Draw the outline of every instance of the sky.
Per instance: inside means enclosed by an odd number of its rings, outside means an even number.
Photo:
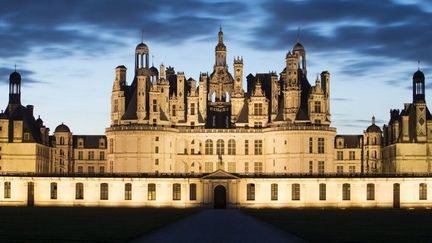
[[[112,85],[115,77],[115,66],[122,65],[128,67],[128,82],[132,80],[135,46],[143,39],[148,46],[153,57],[151,61],[157,68],[162,63],[166,66],[173,66],[176,71],[184,71],[186,76],[199,80],[199,72],[211,72],[214,64],[214,48],[217,43],[217,33],[222,26],[231,72],[234,57],[242,56],[244,60],[244,75],[274,71],[280,73],[284,67],[286,54],[296,42],[298,37],[306,50],[309,81],[313,84],[317,74],[327,69],[331,75],[331,104],[332,126],[337,128],[338,134],[360,134],[370,125],[373,114],[380,127],[389,120],[389,109],[402,109],[404,103],[412,102],[412,75],[419,67],[426,75],[426,101],[430,103],[432,64],[432,0],[372,0],[352,1],[318,0],[256,1],[248,0],[226,1],[192,0],[123,1],[64,0],[48,1],[0,0],[0,107],[6,107],[8,100],[8,79],[15,65],[22,76],[22,103],[35,105],[35,116],[40,115],[52,132],[62,122],[69,126],[74,134],[103,134],[110,123],[110,101]]]

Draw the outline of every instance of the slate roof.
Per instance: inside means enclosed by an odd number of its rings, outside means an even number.
[[[336,142],[338,138],[343,138],[344,140],[344,148],[360,148],[361,143],[362,135],[336,135],[335,140],[335,145],[336,147]]]
[[[76,148],[78,147],[78,141],[79,139],[83,139],[84,142],[83,147],[84,148],[97,149],[101,148],[106,149],[107,147],[107,140],[106,136],[102,135],[73,135],[73,147]],[[100,139],[104,139],[104,146],[102,147],[99,146],[99,141]]]

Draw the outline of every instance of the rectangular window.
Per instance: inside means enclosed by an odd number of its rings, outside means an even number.
[[[4,185],[4,198],[11,198],[11,182],[5,182]]]
[[[312,174],[313,172],[313,161],[309,161],[309,173]]]
[[[255,103],[254,106],[254,115],[259,116],[263,115],[263,104],[261,103]]]
[[[88,154],[88,159],[90,160],[94,160],[94,151],[89,151]]]
[[[343,184],[342,200],[350,200],[351,192],[350,188],[350,184],[344,183],[346,184]]]
[[[99,174],[100,172],[101,174],[105,173],[105,167],[104,166],[100,166],[99,170]]]
[[[155,99],[153,99],[152,108],[153,112],[157,112],[157,100]]]
[[[53,182],[51,183],[50,184],[50,199],[57,199],[57,183]]]
[[[343,151],[337,151],[337,160],[343,160]]]
[[[255,184],[251,183],[247,184],[247,199],[248,201],[252,201],[255,200]]]
[[[83,151],[78,151],[78,160],[83,160]]]
[[[274,201],[278,200],[278,184],[271,184],[271,200]]]
[[[197,184],[194,183],[190,184],[189,197],[190,201],[195,201],[196,199],[196,185]]]
[[[249,140],[245,140],[245,155],[248,155],[249,153]]]
[[[419,186],[419,200],[427,200],[427,184],[425,183],[420,183]]]
[[[244,169],[245,173],[249,173],[249,164],[250,163],[246,162],[244,164]]]
[[[319,101],[315,101],[314,103],[314,107],[315,113],[321,113],[321,102]]]
[[[206,173],[210,173],[213,172],[213,163],[211,162],[205,162],[205,171]]]
[[[106,183],[101,183],[100,186],[100,200],[108,200],[108,184]]]
[[[156,154],[159,153],[159,147],[157,145],[155,148],[155,152]],[[186,153],[185,152],[185,154],[186,154]]]
[[[159,142],[159,137],[157,135],[155,138],[156,143],[158,140]]]
[[[323,161],[318,161],[318,173],[320,174],[324,174],[325,172],[325,162]]]
[[[337,174],[343,174],[343,166],[339,165],[337,167]]]
[[[176,115],[176,105],[173,105],[172,108],[172,116],[175,117]]]
[[[349,173],[354,174],[355,172],[355,166],[349,166]]]
[[[320,183],[319,186],[319,200],[323,200],[322,201],[326,200],[326,184],[322,183]]]
[[[88,166],[88,172],[89,174],[93,174],[95,171],[94,170],[94,166]]]
[[[325,151],[324,147],[325,148],[324,138],[318,138],[318,153],[323,154]]]
[[[156,166],[159,165],[159,159],[155,159],[155,164]]]
[[[367,200],[375,200],[375,185],[371,183],[367,184]]]
[[[177,183],[173,184],[173,200],[181,200],[181,185]]]
[[[263,144],[262,140],[255,140],[254,143],[254,149],[255,155],[262,155],[263,151],[262,152],[263,148]]]
[[[300,184],[292,184],[292,200],[300,200]]]
[[[191,111],[190,109],[190,115],[195,115],[195,104],[193,103],[191,103],[191,109],[190,107]]]
[[[24,133],[24,141],[29,141],[30,139],[30,134],[28,133]]]
[[[313,138],[309,138],[309,153],[313,153]]]
[[[349,160],[355,160],[355,151],[349,151]]]
[[[100,151],[100,155],[99,156],[100,160],[105,160],[105,152],[104,151]]]
[[[262,173],[263,171],[263,163],[261,162],[255,162],[254,165],[254,172],[257,173]]]
[[[156,200],[156,185],[152,183],[150,184],[148,184],[148,197],[147,197],[149,201],[153,201]]]
[[[132,184],[130,183],[126,183],[125,186],[125,200],[132,200]]]
[[[79,200],[84,199],[84,188],[83,183],[76,183],[76,192],[75,199]]]

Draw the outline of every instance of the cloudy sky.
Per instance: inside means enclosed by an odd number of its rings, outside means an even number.
[[[187,76],[198,80],[200,72],[212,71],[218,28],[223,26],[228,53],[228,59],[231,64],[234,56],[244,56],[245,74],[272,71],[282,72],[285,54],[296,43],[298,27],[300,30],[300,42],[306,47],[309,80],[313,82],[317,73],[327,69],[331,74],[331,103],[332,123],[342,135],[360,133],[370,124],[370,118],[375,115],[380,126],[389,120],[389,109],[402,108],[404,103],[412,101],[411,78],[419,66],[425,72],[427,102],[432,101],[429,94],[432,90],[430,79],[432,72],[432,0],[383,0],[341,1],[329,0],[253,1],[249,0],[223,1],[189,0],[177,1],[161,0],[155,1],[107,0],[103,1],[83,0],[40,0],[36,1],[0,0],[0,106],[7,107],[8,77],[16,65],[23,78],[22,103],[35,105],[35,114],[40,116],[51,131],[62,122],[68,125],[75,134],[103,134],[109,124],[110,96],[116,65],[125,65],[129,68],[128,79],[132,79],[134,48],[141,39],[141,32],[152,54],[155,67],[163,62],[167,66],[174,66],[176,71],[184,71]]]

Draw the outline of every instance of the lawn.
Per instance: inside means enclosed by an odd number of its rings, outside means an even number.
[[[348,209],[344,210],[340,209],[242,209],[243,212],[298,236],[306,240],[314,242],[432,242],[432,210],[422,209],[409,210],[403,209]]]
[[[150,231],[199,211],[196,209],[153,208],[90,208],[84,207],[76,208],[44,207],[0,207],[0,242],[6,242],[74,242],[80,241],[93,242],[123,242],[133,239]]]

